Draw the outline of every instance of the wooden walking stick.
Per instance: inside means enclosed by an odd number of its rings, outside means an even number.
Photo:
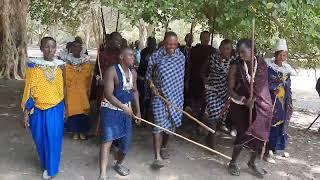
[[[214,130],[203,123],[202,122],[191,115],[183,110],[179,108],[158,93],[156,94],[154,94],[163,100],[167,105],[172,106],[175,110],[180,112],[182,113],[191,119],[210,132],[214,134],[215,132]],[[149,79],[150,86],[156,88],[152,81],[150,80]]]
[[[97,61],[98,69],[100,77],[100,79],[103,79],[103,76],[100,63],[100,48],[101,40],[100,33],[98,36],[96,31],[97,25],[96,27],[94,12],[92,8],[92,18],[93,28],[94,36],[96,40],[97,52]],[[98,113],[97,122],[97,123],[95,131],[95,133],[96,137],[99,133],[100,125],[100,120],[101,122],[100,117]],[[102,13],[102,9],[101,7],[101,11]],[[100,106],[100,104],[97,105]]]
[[[138,120],[150,125],[158,128],[171,134],[176,136],[189,142],[198,146],[207,150],[211,152],[219,155],[229,160],[231,160],[231,157],[228,156],[222,153],[212,149],[208,147],[196,142],[185,137],[179,134],[173,132],[167,129],[152,123],[144,119],[140,118],[136,116],[133,116],[134,119]]]
[[[105,43],[107,40],[107,36],[105,24],[104,16],[102,6],[100,9],[101,17],[101,21],[103,32],[103,42]]]
[[[255,60],[254,62],[255,56],[254,52],[255,36],[255,18],[253,18],[252,23],[252,39],[251,56],[251,66],[250,73],[251,71],[250,86],[250,94],[249,98],[251,102],[253,99],[253,87],[254,79],[253,75],[254,69],[255,64],[254,66]],[[252,124],[253,118],[253,107],[250,107],[249,112],[249,128]]]
[[[118,28],[120,15],[120,11],[118,9],[117,17],[116,28],[116,32],[118,32]]]

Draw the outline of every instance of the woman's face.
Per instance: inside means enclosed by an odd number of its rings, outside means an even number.
[[[71,51],[74,57],[79,58],[80,58],[82,49],[82,44],[75,42],[71,44],[73,45],[72,46]]]
[[[278,61],[283,62],[287,60],[288,56],[288,52],[286,51],[281,51],[280,53],[275,56],[275,60]]]
[[[48,40],[48,42],[47,40],[41,48],[40,48],[42,52],[45,59],[48,60],[53,60],[54,57],[56,52],[56,43],[54,41],[50,40]]]
[[[246,61],[251,61],[251,52],[252,54],[251,48],[248,48],[244,46],[241,46],[239,49],[239,55],[241,59],[241,60]]]

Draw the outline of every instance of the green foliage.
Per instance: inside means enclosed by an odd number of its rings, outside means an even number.
[[[237,40],[241,38],[251,37],[252,25],[252,19],[255,18],[256,22],[256,40],[261,51],[266,52],[271,52],[277,38],[286,38],[290,49],[290,54],[293,59],[297,59],[302,58],[310,61],[319,62],[320,52],[320,0],[257,0],[253,1],[241,0],[182,0],[124,0],[120,1],[110,0],[101,0],[102,4],[119,9],[121,13],[131,20],[133,24],[142,19],[148,23],[164,25],[169,22],[178,19],[182,19],[189,22],[194,21],[205,26],[202,27],[213,27],[216,33],[220,34],[227,38]],[[318,63],[309,63],[313,66]]]
[[[61,24],[68,27],[71,32],[76,30],[80,25],[81,21],[80,16],[87,8],[87,1],[83,0],[50,0],[52,1],[44,0],[30,0],[30,6],[29,11],[32,19],[35,20],[39,21],[43,25],[50,26],[54,24]]]

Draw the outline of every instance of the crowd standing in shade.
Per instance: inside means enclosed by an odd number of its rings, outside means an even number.
[[[31,58],[27,60],[27,64],[24,93],[21,104],[24,114],[24,127],[30,129],[37,150],[44,179],[50,179],[58,174],[62,147],[63,131],[65,126],[67,132],[73,133],[73,140],[86,140],[88,132],[93,129],[90,122],[96,119],[89,116],[90,108],[90,101],[98,106],[93,112],[97,113],[96,129],[101,131],[97,134],[102,139],[100,153],[100,171],[99,180],[104,180],[108,178],[107,167],[111,151],[115,151],[115,163],[112,168],[122,176],[130,175],[130,170],[124,164],[124,159],[129,150],[132,137],[132,120],[136,117],[146,119],[161,127],[174,132],[182,125],[182,112],[176,110],[174,106],[182,110],[185,106],[190,106],[194,116],[216,131],[222,130],[218,124],[228,124],[226,130],[236,129],[232,158],[228,165],[228,170],[231,175],[240,176],[240,170],[238,159],[244,147],[251,149],[251,155],[247,164],[255,176],[263,178],[267,171],[257,165],[256,160],[262,154],[265,161],[275,163],[274,156],[280,155],[288,158],[289,154],[285,150],[288,143],[288,126],[292,113],[291,73],[293,68],[287,63],[288,55],[288,48],[285,39],[279,39],[274,50],[274,57],[270,59],[263,59],[257,52],[256,45],[249,39],[240,39],[237,43],[235,52],[233,48],[233,41],[228,39],[223,40],[218,49],[214,49],[209,43],[211,34],[207,31],[203,31],[200,35],[200,44],[193,46],[193,35],[189,33],[185,37],[185,46],[179,46],[178,37],[175,32],[170,31],[165,33],[163,40],[157,44],[155,37],[148,37],[146,49],[140,50],[140,42],[136,41],[133,49],[128,47],[128,42],[117,32],[106,35],[105,42],[101,44],[95,65],[91,65],[87,50],[83,47],[83,43],[80,37],[76,37],[74,41],[67,44],[67,48],[59,53],[59,59],[55,58],[56,48],[56,41],[51,37],[43,37],[40,48],[43,54],[42,58]],[[167,165],[164,160],[170,158],[168,145],[171,134],[155,126],[152,130],[154,157],[152,168],[159,169]],[[216,135],[208,132],[205,145],[215,149]],[[161,96],[168,100],[171,106],[164,102]],[[250,85],[253,81],[252,98]],[[203,114],[208,114],[207,119]],[[195,131],[199,128],[193,127]]]

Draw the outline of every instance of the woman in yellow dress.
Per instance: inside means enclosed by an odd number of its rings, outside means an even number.
[[[64,62],[55,58],[56,46],[56,41],[50,37],[44,37],[41,41],[41,46],[40,48],[43,54],[43,58],[30,58],[27,62],[26,76],[25,83],[25,87],[21,106],[24,112],[24,124],[26,128],[29,127],[31,131],[33,139],[35,143],[39,158],[41,167],[43,171],[43,179],[48,179],[58,174],[61,156],[62,143],[64,123],[64,96],[64,82],[63,78],[64,66]]]
[[[90,56],[87,55],[81,52],[82,48],[82,44],[77,41],[73,41],[71,47],[71,53],[67,54],[60,55],[60,58],[66,62],[66,87],[68,96],[67,97],[67,114],[68,118],[66,124],[66,130],[69,132],[74,134],[73,137],[74,141],[79,139],[84,140],[86,139],[86,133],[89,129],[89,119],[88,115],[90,111],[89,96],[88,98],[90,84],[91,80],[91,71]]]

